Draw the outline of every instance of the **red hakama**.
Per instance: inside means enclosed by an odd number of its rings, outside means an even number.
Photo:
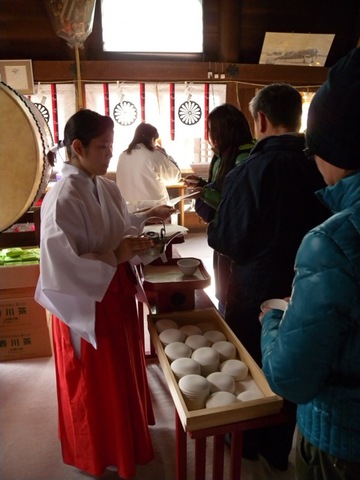
[[[69,327],[54,316],[53,330],[59,416],[59,434],[64,462],[96,476],[102,475],[107,466],[116,466],[121,477],[130,478],[134,476],[136,471],[136,464],[144,464],[153,459],[153,452],[148,424],[155,424],[146,374],[144,347],[137,312],[135,298],[136,289],[131,277],[128,264],[120,264],[102,301],[96,304],[96,326],[97,349],[82,339],[81,344],[81,359],[76,357],[71,341]]]

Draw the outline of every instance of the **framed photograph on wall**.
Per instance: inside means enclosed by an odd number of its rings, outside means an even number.
[[[260,59],[258,63],[263,64],[292,65],[297,66],[316,66],[323,67],[325,63],[334,38],[335,34],[282,33],[282,32],[266,32]]]
[[[32,67],[32,60],[0,60],[0,70],[1,80],[19,93],[23,95],[28,94],[34,94],[34,83]]]

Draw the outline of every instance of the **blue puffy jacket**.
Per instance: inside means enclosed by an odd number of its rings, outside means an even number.
[[[263,359],[263,370],[272,389],[280,395],[298,404],[297,422],[300,430],[307,440],[320,449],[340,459],[359,462],[360,458],[360,172],[344,178],[335,185],[326,188],[317,193],[335,214],[322,224],[312,230],[305,236],[297,253],[292,294],[287,310],[283,314],[278,310],[271,310],[264,316],[261,343]]]

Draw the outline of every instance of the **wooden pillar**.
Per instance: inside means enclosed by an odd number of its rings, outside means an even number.
[[[237,107],[243,112],[247,119],[250,125],[251,130],[254,134],[254,123],[248,107],[250,101],[254,96],[256,92],[256,88],[248,86],[244,87],[237,82],[229,82],[227,85],[226,102],[231,104]]]

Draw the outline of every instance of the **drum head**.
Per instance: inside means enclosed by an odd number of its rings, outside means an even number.
[[[0,231],[5,230],[17,221],[33,204],[43,192],[50,176],[51,168],[47,163],[45,150],[48,146],[48,139],[46,138],[49,134],[41,124],[42,116],[31,111],[36,108],[28,100],[18,94],[4,83],[0,82],[0,172]]]

